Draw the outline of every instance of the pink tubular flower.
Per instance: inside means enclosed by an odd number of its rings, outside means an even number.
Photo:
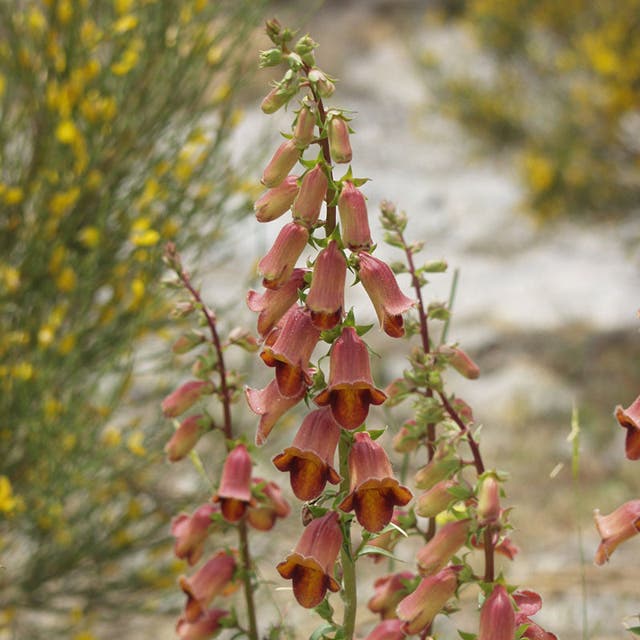
[[[343,186],[338,201],[338,207],[341,224],[341,234],[344,245],[353,251],[364,250],[370,249],[372,243],[368,219],[368,214],[365,199],[361,192],[350,182],[346,181]]]
[[[262,445],[280,417],[299,402],[305,394],[305,386],[301,389],[298,395],[291,397],[282,396],[279,391],[277,381],[273,380],[268,386],[262,389],[245,388],[245,394],[248,405],[253,412],[261,416],[255,439],[257,445]]]
[[[407,637],[403,630],[404,622],[398,619],[388,619],[381,622],[366,636],[365,640],[403,640]]]
[[[426,490],[430,489],[439,482],[448,478],[461,468],[461,460],[457,457],[455,449],[450,442],[442,442],[438,446],[432,459],[429,463],[420,469],[415,475],[414,481],[417,488],[422,490]]]
[[[282,183],[263,194],[255,203],[254,207],[256,218],[259,222],[268,222],[278,218],[290,209],[298,193],[299,189],[297,182],[298,176],[293,175],[289,175]]]
[[[391,337],[400,337],[404,335],[404,331],[402,314],[416,303],[404,295],[399,288],[395,277],[388,264],[361,250],[358,254],[359,260],[359,276],[366,291],[370,298],[376,312],[381,328]]]
[[[293,218],[312,230],[318,219],[322,205],[325,199],[328,186],[328,180],[320,164],[317,164],[314,168],[308,171],[304,176],[301,183],[299,192],[293,203],[292,210]]]
[[[260,355],[267,366],[276,368],[276,380],[280,394],[289,398],[297,397],[306,387],[311,382],[307,371],[311,355],[319,339],[320,331],[313,324],[309,313],[301,307],[297,307],[288,316],[275,342],[271,345],[264,348]]]
[[[216,505],[208,503],[197,508],[192,515],[181,513],[172,520],[171,527],[171,534],[176,538],[174,549],[176,557],[187,560],[188,564],[192,566],[196,564],[202,555],[205,543],[211,524],[211,518],[218,510]]]
[[[492,593],[485,601],[482,607],[480,615],[480,622],[478,640],[513,640],[516,628],[516,621],[514,608],[511,599],[503,585],[499,584],[493,587]]]
[[[606,563],[618,545],[637,534],[640,530],[640,499],[626,502],[611,513],[605,516],[600,515],[599,509],[594,511],[594,519],[601,541],[595,555],[595,564],[600,565]]]
[[[347,163],[352,161],[352,151],[349,136],[349,128],[347,123],[340,115],[336,114],[328,120],[327,125],[327,132],[330,151],[333,161],[337,163]]]
[[[288,280],[277,289],[267,289],[262,295],[252,290],[247,293],[247,304],[250,310],[259,313],[257,325],[258,331],[263,338],[271,331],[275,325],[294,304],[298,298],[298,291],[304,287],[305,269],[295,268]]]
[[[293,140],[287,140],[280,145],[274,154],[264,171],[261,180],[262,184],[268,188],[272,188],[278,186],[286,177],[297,162],[300,156],[300,151]]]
[[[616,407],[615,414],[616,418],[620,425],[627,430],[625,442],[625,454],[628,459],[632,460],[636,460],[640,459],[640,395],[628,408],[624,409],[620,406]]]
[[[312,608],[318,605],[323,599],[328,589],[336,593],[340,588],[338,583],[333,576],[333,568],[342,544],[342,535],[340,527],[338,513],[329,510],[323,517],[314,520],[305,528],[300,539],[293,552],[282,562],[278,564],[276,568],[282,577],[293,581],[293,592],[299,604],[306,608]]]
[[[417,515],[424,517],[435,517],[449,506],[453,502],[457,500],[448,490],[459,486],[459,481],[452,479],[446,479],[437,483],[431,488],[417,498],[415,511]]]
[[[303,100],[301,107],[297,114],[293,132],[293,139],[296,145],[300,149],[304,149],[311,143],[314,138],[316,119],[316,104],[308,100]]]
[[[339,508],[346,512],[354,510],[358,521],[369,532],[378,532],[390,523],[395,505],[403,506],[412,499],[411,491],[402,485],[395,479],[392,468],[384,448],[372,439],[367,431],[355,433],[348,459],[350,478],[350,494],[340,503]]]
[[[195,574],[188,578],[182,575],[179,579],[180,586],[187,596],[187,600],[184,611],[184,619],[190,623],[196,622],[206,610],[213,598],[222,593],[232,580],[236,566],[236,562],[234,558],[224,551],[220,551],[203,565]]]
[[[200,413],[187,418],[181,423],[165,446],[165,451],[170,462],[175,462],[185,458],[197,443],[203,433],[210,430],[213,425],[210,419]]]
[[[465,544],[470,528],[470,519],[464,519],[450,522],[442,526],[431,540],[417,552],[416,559],[420,574],[423,576],[427,576],[435,574],[446,566],[454,554]]]
[[[312,500],[321,494],[327,482],[336,484],[340,481],[340,477],[333,467],[333,461],[340,434],[340,428],[332,417],[330,409],[324,408],[309,413],[298,430],[291,446],[287,448],[273,459],[274,464],[281,472],[290,472],[290,480],[292,489],[297,498],[301,500]]]
[[[288,516],[291,509],[289,503],[284,499],[280,488],[275,482],[269,481],[259,478],[253,478],[254,485],[264,484],[261,490],[262,495],[258,500],[256,507],[249,507],[247,514],[247,522],[256,529],[262,531],[267,531],[272,529],[275,524],[277,518],[284,518]]]
[[[500,488],[497,478],[493,475],[488,475],[481,480],[478,492],[478,500],[477,511],[478,523],[481,527],[488,526],[499,526],[499,521],[501,513],[500,500]]]
[[[453,368],[461,375],[469,379],[478,379],[480,372],[480,370],[477,364],[470,358],[466,352],[459,348],[454,346],[442,345],[437,350],[438,353],[445,355]]]
[[[369,357],[366,344],[359,338],[354,328],[350,327],[345,327],[331,349],[329,385],[313,400],[320,406],[330,406],[335,419],[343,428],[351,430],[357,428],[365,421],[371,404],[380,405],[385,401],[386,395],[380,390],[374,387],[371,375]]]
[[[331,241],[326,249],[322,250],[318,256],[314,267],[312,283],[306,300],[306,304],[310,311],[313,324],[322,331],[335,327],[340,321],[344,303],[344,291],[347,265],[343,254],[339,249],[336,241]]]
[[[512,595],[518,609],[515,615],[515,621],[516,627],[526,623],[528,626],[524,632],[523,637],[533,640],[557,640],[557,636],[551,632],[547,632],[529,618],[542,608],[542,600],[538,593],[528,590],[517,590]]]
[[[307,243],[309,234],[306,228],[291,221],[283,226],[268,253],[261,259],[258,265],[258,271],[263,277],[263,286],[268,289],[277,289],[286,283],[292,275],[296,263]]]
[[[396,610],[398,617],[405,622],[403,629],[407,635],[417,634],[433,622],[435,617],[454,594],[457,588],[457,574],[458,568],[449,566],[432,576],[427,577],[421,580],[416,589],[399,603]]]
[[[181,617],[178,621],[176,627],[176,632],[180,640],[206,640],[213,637],[217,632],[221,630],[220,619],[228,615],[229,612],[221,609],[211,609],[201,614],[194,622],[188,622],[185,617]]]
[[[400,573],[392,574],[378,578],[374,583],[375,594],[369,601],[367,605],[370,610],[374,613],[379,613],[382,619],[387,619],[396,618],[395,610],[400,601],[408,594],[406,583],[414,579],[414,574],[410,572],[406,571]]]
[[[170,418],[179,416],[190,408],[199,400],[202,395],[212,394],[215,389],[213,383],[208,380],[193,380],[185,383],[166,397],[161,404],[164,416]]]
[[[218,491],[213,498],[213,502],[220,502],[222,515],[229,522],[236,522],[242,518],[249,506],[255,503],[251,495],[251,479],[252,463],[251,458],[244,444],[238,444],[232,451],[228,453],[223,466],[220,484]]]

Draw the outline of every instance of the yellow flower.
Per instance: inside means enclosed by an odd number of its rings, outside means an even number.
[[[46,19],[44,15],[39,9],[35,7],[31,7],[27,16],[27,23],[30,30],[33,34],[38,35],[42,34],[46,28],[47,24]]]
[[[20,275],[20,271],[15,267],[8,265],[0,265],[0,280],[8,292],[12,293],[18,290],[21,282]]]
[[[76,342],[76,337],[72,334],[66,334],[58,343],[57,348],[58,352],[62,355],[67,355],[75,348]]]
[[[43,325],[39,330],[37,336],[38,343],[41,348],[45,349],[49,347],[53,341],[55,336],[55,332],[53,328],[48,325]]]
[[[49,209],[52,214],[57,217],[61,217],[71,209],[72,209],[80,195],[80,191],[79,187],[73,187],[65,191],[56,192],[52,197],[49,203]]]
[[[100,187],[103,181],[103,177],[100,171],[96,169],[91,169],[87,175],[86,180],[86,185],[88,189],[94,190]]]
[[[101,438],[101,442],[105,445],[110,447],[114,447],[118,446],[121,442],[121,434],[119,430],[112,426],[107,426],[103,432]]]
[[[78,238],[81,243],[86,247],[91,249],[95,248],[100,244],[101,236],[100,230],[96,227],[92,226],[86,226],[81,229],[78,233]]]
[[[131,11],[134,4],[134,0],[114,0],[114,6],[115,12],[119,15],[123,15]]]
[[[143,445],[144,436],[142,432],[138,430],[136,430],[128,437],[126,445],[130,452],[139,457],[143,457],[148,453]]]
[[[130,14],[123,16],[116,21],[113,26],[114,32],[120,34],[125,33],[135,28],[138,24],[138,18],[135,16]]]
[[[61,245],[56,245],[53,250],[49,262],[48,267],[50,274],[54,275],[59,272],[66,256],[66,248]]]
[[[6,77],[2,74],[0,72],[0,97],[2,97],[5,91],[6,87]]]
[[[72,433],[68,433],[63,436],[61,444],[63,451],[68,453],[74,449],[77,443],[77,436]]]
[[[61,122],[56,129],[56,136],[59,141],[64,144],[72,144],[79,138],[79,133],[75,123],[71,120],[68,119]]]
[[[96,636],[89,631],[82,631],[74,635],[72,640],[97,640]]]
[[[139,59],[139,55],[137,51],[131,48],[126,49],[119,60],[111,65],[111,69],[114,74],[118,76],[123,76],[130,72],[136,65]]]
[[[75,272],[71,266],[65,266],[62,270],[55,282],[57,287],[60,291],[64,293],[68,293],[72,291],[76,288],[77,284],[77,276]]]
[[[80,30],[80,40],[85,47],[90,48],[96,45],[99,41],[102,35],[101,31],[93,20],[89,19],[85,19],[81,25]]]
[[[145,231],[139,231],[135,232],[131,235],[130,239],[133,244],[138,247],[147,247],[156,245],[160,239],[160,234],[155,229],[149,229]]]
[[[73,8],[72,4],[70,0],[59,0],[57,4],[57,19],[63,26],[69,23],[73,15]]]
[[[223,49],[219,46],[215,45],[210,47],[207,53],[206,58],[209,65],[214,66],[219,63],[222,58],[223,54]]]
[[[0,474],[0,512],[11,514],[17,507],[18,503],[13,494],[13,489],[10,481],[8,477]]]
[[[142,506],[139,500],[133,498],[129,500],[127,508],[127,518],[131,520],[136,520],[140,518],[143,512]]]
[[[64,409],[64,405],[58,400],[51,395],[47,395],[44,400],[44,414],[47,419],[52,420],[57,418],[63,413]]]
[[[10,187],[5,190],[4,197],[5,203],[9,205],[19,204],[24,198],[24,190],[20,187]]]
[[[22,361],[17,363],[11,367],[11,373],[12,377],[20,380],[27,381],[33,378],[34,372],[33,366],[30,362]]]
[[[144,281],[140,278],[134,278],[131,283],[131,290],[134,297],[135,302],[139,302],[144,296],[145,290],[145,286]]]

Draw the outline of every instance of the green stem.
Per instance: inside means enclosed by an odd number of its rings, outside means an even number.
[[[357,609],[357,589],[355,563],[351,542],[350,515],[343,523],[343,542],[341,550],[341,561],[343,576],[343,584],[342,597],[344,605],[343,624],[343,631],[345,640],[352,640],[355,630],[355,624]],[[348,457],[350,446],[350,439],[343,434],[339,443],[340,472],[342,477],[341,490],[345,495],[350,491],[350,485],[348,463]]]
[[[248,635],[251,640],[259,640],[255,604],[253,596],[254,590],[251,579],[252,561],[249,546],[246,521],[243,517],[238,526],[238,530],[240,545],[240,552],[243,569],[243,585],[249,625],[249,630]]]

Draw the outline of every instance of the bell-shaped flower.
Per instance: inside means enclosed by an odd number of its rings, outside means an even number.
[[[413,573],[406,571],[400,573],[392,574],[381,577],[375,580],[374,585],[374,595],[369,601],[367,605],[372,612],[380,614],[382,619],[396,618],[396,608],[400,601],[408,594],[407,583],[412,581],[416,577]]]
[[[518,627],[524,624],[528,625],[522,636],[531,640],[557,640],[557,636],[550,632],[546,631],[534,622],[530,620],[530,616],[534,615],[542,608],[542,600],[539,594],[530,590],[517,590],[512,595],[518,609],[515,615],[515,622]]]
[[[437,447],[433,457],[430,461],[415,474],[414,481],[417,489],[426,490],[430,489],[439,482],[447,479],[460,469],[462,464],[457,454],[455,449],[450,442],[446,441],[440,443]]]
[[[596,508],[594,512],[594,519],[601,541],[595,555],[595,564],[601,565],[608,561],[617,546],[637,534],[640,530],[640,498],[625,503],[608,515],[602,516]]]
[[[293,175],[289,175],[277,186],[269,190],[265,193],[255,202],[254,207],[256,218],[258,222],[268,222],[277,219],[290,209],[298,193],[299,189],[297,182],[299,176]]]
[[[310,311],[313,324],[321,330],[327,330],[333,328],[340,322],[344,303],[344,291],[347,266],[345,258],[336,241],[331,241],[327,247],[320,252],[315,262],[311,286],[306,300],[306,304]]]
[[[478,523],[481,527],[488,526],[495,527],[500,526],[499,522],[501,513],[500,498],[500,487],[496,476],[492,474],[488,474],[481,479],[478,490],[478,502],[476,511],[477,515]]]
[[[258,271],[263,277],[263,286],[268,289],[278,289],[291,278],[296,263],[307,243],[309,236],[309,232],[304,226],[291,222],[283,226],[271,248],[258,264]]]
[[[291,398],[296,397],[310,384],[310,377],[308,373],[309,360],[320,336],[320,330],[313,325],[310,313],[301,307],[296,307],[288,316],[275,342],[271,345],[265,347],[260,355],[267,366],[275,368],[277,385],[281,395]]]
[[[293,203],[292,210],[293,218],[310,229],[315,226],[319,217],[322,205],[325,199],[328,186],[328,180],[321,165],[317,164],[314,168],[310,170],[303,176],[298,194]]]
[[[314,400],[319,406],[330,406],[335,419],[343,428],[351,430],[360,426],[366,419],[371,404],[381,405],[386,399],[384,392],[374,386],[371,374],[369,356],[366,344],[358,336],[353,327],[345,327],[331,349],[329,384]]]
[[[422,579],[415,590],[399,603],[396,610],[398,617],[405,622],[403,629],[407,635],[417,634],[431,624],[438,613],[442,610],[449,598],[453,596],[457,588],[457,574],[458,568],[449,566],[434,575]]]
[[[347,511],[355,510],[358,522],[369,532],[379,532],[391,521],[395,505],[404,506],[412,499],[411,491],[396,480],[389,460],[383,447],[372,439],[367,431],[355,433],[353,442],[349,452],[348,462],[350,478],[350,493],[339,505],[340,510]]]
[[[288,280],[277,289],[267,289],[262,295],[251,289],[247,295],[247,304],[250,310],[259,313],[257,324],[258,333],[264,338],[273,328],[276,324],[295,303],[298,298],[298,293],[304,286],[305,269],[295,268]]]
[[[220,623],[221,619],[229,615],[229,611],[218,609],[210,609],[200,615],[196,620],[191,622],[187,621],[185,617],[180,617],[176,626],[176,633],[180,640],[207,640],[211,638],[223,628]]]
[[[491,594],[484,602],[480,614],[480,619],[478,640],[513,640],[516,629],[516,620],[514,607],[512,601],[503,585],[495,585]]]
[[[349,135],[349,127],[345,119],[339,113],[332,113],[328,119],[327,128],[327,134],[331,157],[335,163],[349,163],[352,159],[352,150]]]
[[[640,459],[640,395],[630,406],[624,409],[620,406],[616,407],[615,414],[616,418],[621,426],[627,430],[625,442],[625,453],[627,458],[631,460],[636,460]]]
[[[190,408],[204,395],[211,395],[215,390],[213,383],[209,380],[193,380],[185,383],[166,397],[161,404],[164,416],[169,418],[179,416]]]
[[[300,151],[293,140],[287,140],[280,145],[274,154],[264,171],[261,180],[262,184],[268,188],[273,188],[282,183],[295,165],[300,157]]]
[[[293,552],[282,562],[275,567],[283,578],[292,580],[294,596],[300,605],[306,608],[313,608],[322,602],[328,589],[334,592],[339,591],[340,586],[333,576],[333,569],[342,544],[342,535],[337,512],[329,511],[323,516],[313,520],[305,528],[300,539]]]
[[[212,522],[212,516],[218,511],[218,507],[210,502],[197,508],[192,515],[181,513],[172,520],[170,532],[176,539],[174,546],[174,554],[181,559],[186,559],[190,566],[195,565],[202,555],[204,547]]]
[[[281,488],[274,482],[265,480],[261,478],[253,478],[254,485],[261,486],[259,492],[259,496],[255,507],[249,507],[247,514],[247,522],[256,529],[262,531],[267,531],[272,529],[275,524],[277,518],[284,518],[288,516],[291,510],[289,503],[283,498]]]
[[[400,337],[404,335],[404,330],[402,314],[415,304],[413,300],[404,295],[400,290],[395,277],[390,267],[385,262],[361,250],[358,254],[359,262],[359,277],[373,305],[381,327],[390,337]]]
[[[265,388],[261,389],[245,388],[245,394],[248,405],[253,412],[260,416],[260,420],[256,434],[255,441],[257,445],[262,445],[279,419],[290,409],[294,406],[304,397],[306,389],[303,386],[298,395],[291,397],[285,397],[279,392],[277,381],[273,379]]]
[[[416,559],[420,574],[424,576],[432,575],[438,572],[446,566],[452,558],[465,543],[470,529],[470,520],[468,519],[450,521],[440,527],[432,539],[416,553]]]
[[[165,451],[170,462],[175,462],[181,460],[188,455],[199,440],[202,434],[210,430],[213,425],[211,419],[201,414],[193,415],[183,420],[170,439],[165,446]]]
[[[187,600],[184,611],[184,619],[188,622],[193,623],[206,611],[209,604],[216,596],[221,594],[230,586],[236,567],[236,560],[225,551],[220,551],[203,565],[196,573],[189,577],[183,576],[179,578],[180,586],[187,596]]]
[[[353,251],[364,250],[368,250],[372,247],[372,242],[365,199],[363,195],[350,181],[346,181],[343,186],[338,201],[338,208],[341,225],[341,235],[344,245]]]
[[[219,501],[223,518],[229,522],[236,522],[243,517],[249,505],[256,504],[251,494],[251,481],[252,461],[245,444],[238,444],[233,450],[228,453],[223,466],[219,488],[213,499],[214,503]]]
[[[401,620],[397,619],[382,620],[378,625],[376,625],[373,629],[366,637],[365,640],[405,640],[406,636],[403,629],[405,623]]]
[[[435,517],[450,506],[456,499],[449,491],[459,486],[459,482],[454,479],[446,479],[437,483],[427,491],[419,496],[416,501],[416,514],[422,517]]]
[[[296,118],[293,131],[293,140],[298,148],[303,150],[312,142],[315,136],[316,115],[317,111],[316,104],[308,99],[304,99],[298,112]]]
[[[297,498],[304,501],[313,500],[321,494],[327,482],[338,485],[340,477],[333,466],[333,461],[340,434],[340,428],[333,418],[330,409],[323,408],[309,413],[305,418],[297,432],[291,445],[273,459],[274,464],[278,470],[290,473],[290,480],[292,489]]]

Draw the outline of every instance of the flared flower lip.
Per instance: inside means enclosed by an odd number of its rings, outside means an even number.
[[[330,406],[335,419],[344,429],[351,430],[358,428],[366,419],[371,404],[380,405],[386,401],[386,394],[366,381],[348,383],[340,383],[329,386],[314,398],[314,402],[319,406]]]
[[[625,442],[625,454],[628,460],[640,460],[640,426],[638,423],[637,409],[640,409],[640,398],[625,410],[622,406],[617,406],[615,410],[615,416],[620,426],[627,430]]]
[[[311,500],[317,497],[322,491],[327,481],[335,485],[339,483],[341,478],[335,469],[315,452],[310,450],[304,450],[294,446],[290,446],[273,458],[273,464],[281,471],[285,472],[290,471],[292,475],[291,480],[292,489],[299,500]],[[304,483],[299,480],[295,473],[304,476]]]
[[[293,580],[293,589],[296,599],[300,605],[306,608],[312,608],[318,605],[322,601],[327,590],[334,592],[340,591],[340,585],[333,576],[329,575],[316,559],[293,552],[285,560],[275,567],[283,578]]]

